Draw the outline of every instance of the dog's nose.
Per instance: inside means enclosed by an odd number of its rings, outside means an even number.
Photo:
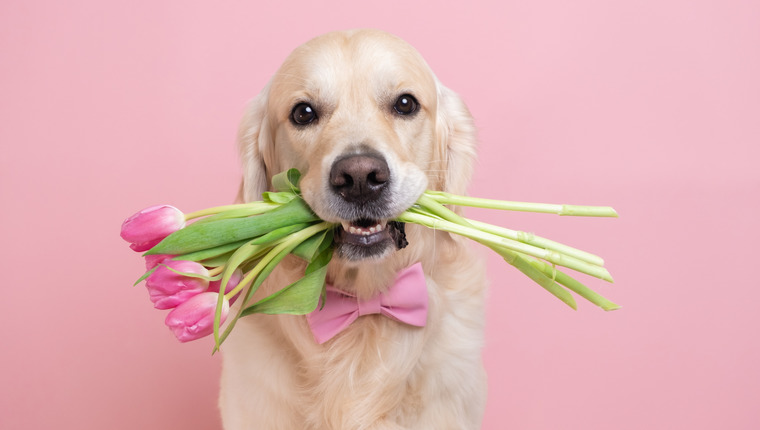
[[[333,164],[330,174],[330,187],[347,201],[354,203],[364,203],[377,200],[387,185],[390,178],[390,173],[388,165],[382,157],[369,154],[358,154],[339,159]]]

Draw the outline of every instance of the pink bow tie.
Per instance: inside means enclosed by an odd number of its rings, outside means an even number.
[[[316,341],[321,344],[332,338],[346,328],[360,316],[371,314],[381,314],[400,322],[419,327],[425,326],[427,316],[428,300],[426,282],[421,263],[417,263],[399,272],[394,283],[386,293],[380,294],[369,300],[359,300],[354,296],[328,285],[326,289],[326,298],[325,305],[320,311],[319,307],[306,316]]]

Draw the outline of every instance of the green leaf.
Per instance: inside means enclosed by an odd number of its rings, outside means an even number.
[[[138,285],[141,282],[151,275],[157,268],[159,266],[156,266],[149,270],[144,273],[133,285],[134,286]]]
[[[259,264],[264,264],[263,268],[258,268],[259,272],[255,277],[253,283],[244,296],[240,300],[243,305],[235,316],[230,319],[223,333],[218,338],[215,346],[213,352],[216,352],[235,326],[237,321],[242,315],[246,304],[264,281],[279,263],[291,252],[295,245],[287,246],[283,245],[276,248],[271,249]],[[219,329],[220,308],[218,308],[215,317],[215,338]]]
[[[299,171],[293,168],[281,173],[274,175],[272,179],[272,183],[273,189],[279,192],[289,192],[299,194],[300,190],[298,187],[301,175]]]
[[[236,288],[240,288],[245,289],[247,284],[253,280],[251,287],[249,288],[241,302],[240,310],[236,316],[230,320],[223,334],[219,336],[221,321],[221,310],[223,300],[221,294],[218,301],[214,321],[214,331],[215,345],[213,352],[216,352],[234,327],[237,321],[240,317],[245,306],[259,287],[281,260],[286,256],[298,245],[303,241],[329,227],[329,223],[324,222],[308,227],[291,235],[285,240],[275,245],[264,254],[254,268],[249,271],[241,281]],[[223,289],[226,283],[224,279],[222,287]]]
[[[234,250],[223,254],[199,261],[203,265],[207,267],[217,267],[222,266],[226,264],[228,260],[234,252]]]
[[[243,265],[247,262],[257,259],[267,252],[272,252],[273,243],[293,233],[300,231],[309,226],[309,224],[298,224],[296,225],[283,227],[272,231],[256,238],[248,242],[236,250],[229,258],[226,263],[221,279],[220,291],[225,292],[229,279],[237,268]]]
[[[269,212],[255,216],[243,218],[224,219],[202,223],[194,223],[173,233],[146,253],[146,255],[161,254],[185,254],[256,237],[285,226],[318,221],[319,219],[311,210],[302,199],[298,198]]]
[[[242,270],[243,273],[247,273],[254,269],[259,263],[263,257],[264,256],[263,252],[262,254],[258,256],[255,258],[251,258],[247,260],[242,264],[238,267]],[[273,248],[271,248],[267,250],[271,250]]]
[[[269,251],[270,246],[254,243],[255,239],[239,247],[228,259],[221,277],[222,281],[220,287],[220,292],[225,292],[229,280],[237,268],[249,260],[252,260]]]
[[[221,212],[194,221],[193,224],[200,224],[223,219],[248,217],[250,216],[259,215],[273,210],[281,206],[281,204],[259,201],[251,204],[243,205],[238,208],[225,210]]]
[[[248,238],[243,240],[211,248],[201,250],[177,256],[176,256],[171,259],[175,260],[198,261],[205,260],[222,255],[226,254],[238,248],[247,242],[248,242]]]
[[[266,192],[262,193],[262,197],[264,201],[279,204],[284,204],[298,197],[298,195],[292,192],[284,191],[286,192]]]
[[[320,270],[328,265],[332,258],[333,252],[333,248],[323,248],[320,252],[316,257],[311,260],[310,264],[308,264],[305,270],[305,274],[309,274],[314,271]]]
[[[271,243],[304,229],[310,225],[309,223],[304,223],[300,224],[296,224],[279,228],[262,235],[252,240],[251,243],[254,244],[263,245]]]
[[[310,263],[307,267],[304,277],[247,308],[242,312],[241,317],[254,313],[303,315],[315,311],[324,286],[327,272],[327,267],[332,255],[332,249],[327,249]]]
[[[327,229],[321,234],[316,234],[303,242],[293,250],[293,254],[307,261],[311,262],[314,258],[317,255],[323,251],[328,247],[332,245],[333,239],[333,229]]]
[[[327,236],[326,234],[325,238],[320,245],[318,252],[321,253],[329,248],[332,249],[333,247],[335,230],[332,228],[327,231]]]

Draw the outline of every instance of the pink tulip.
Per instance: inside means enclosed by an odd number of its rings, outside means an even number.
[[[145,258],[146,270],[150,270],[167,260],[170,260],[174,255],[162,254],[156,254],[154,255],[147,255],[143,258]]]
[[[183,213],[175,207],[167,205],[159,205],[150,207],[142,210],[126,219],[123,223],[121,229],[121,237],[125,240],[131,243],[130,247],[134,250],[138,252],[146,251],[157,244],[167,236],[185,226],[185,217]]]
[[[236,269],[231,276],[225,288],[225,293],[229,293],[231,291],[239,284],[243,277],[242,269]],[[210,281],[207,291],[219,293],[221,285],[221,279],[216,281]],[[240,294],[239,291],[235,296],[230,299],[230,304],[233,304]]]
[[[193,297],[178,306],[170,312],[165,319],[165,323],[175,335],[179,341],[184,342],[195,340],[213,333],[213,325],[217,303],[219,297],[219,293],[209,292],[204,292]],[[221,322],[224,322],[229,312],[229,301],[224,298],[221,316]]]
[[[205,276],[209,276],[208,270],[197,262],[178,260],[169,260],[163,262],[146,280],[146,286],[149,292],[150,300],[154,303],[154,307],[158,309],[168,309],[173,308],[186,301],[192,297],[205,291],[209,285],[209,281],[205,279],[187,276],[175,272],[169,268],[185,273],[190,273]]]

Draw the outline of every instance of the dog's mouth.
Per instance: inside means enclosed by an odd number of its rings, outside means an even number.
[[[404,223],[399,222],[362,218],[354,221],[344,221],[336,228],[335,235],[336,250],[339,257],[354,261],[370,258],[380,258],[395,250],[404,248],[408,244],[405,233]]]

